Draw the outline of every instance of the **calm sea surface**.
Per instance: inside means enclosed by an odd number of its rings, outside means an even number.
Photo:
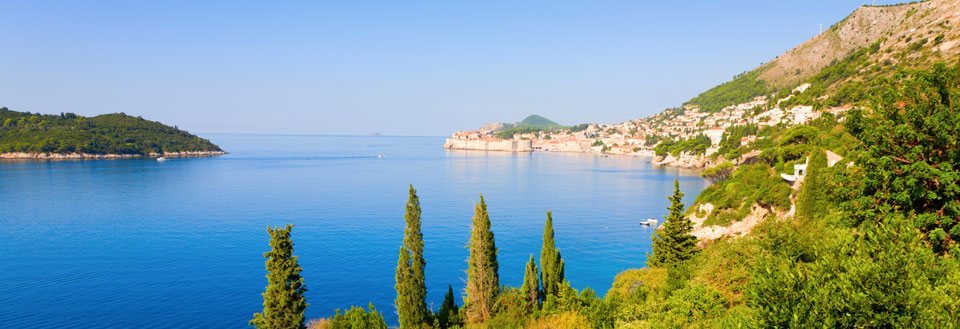
[[[618,271],[642,266],[650,249],[652,229],[637,225],[640,219],[663,216],[674,177],[679,177],[688,204],[707,184],[694,173],[651,167],[647,158],[545,153],[523,154],[445,151],[438,137],[378,137],[206,135],[232,154],[223,157],[198,159],[50,162],[0,162],[0,326],[16,328],[93,328],[116,327],[159,328],[242,328],[261,305],[261,293],[266,283],[263,254],[269,246],[265,227],[295,223],[293,237],[308,288],[308,318],[330,316],[335,308],[373,303],[395,324],[393,279],[403,228],[403,212],[409,184],[414,184],[421,196],[429,304],[438,306],[449,283],[459,293],[464,288],[468,238],[474,204],[482,193],[487,201],[499,252],[501,284],[520,285],[528,255],[539,255],[545,211],[553,210],[558,245],[565,259],[567,277],[576,288],[590,287],[604,294]]]

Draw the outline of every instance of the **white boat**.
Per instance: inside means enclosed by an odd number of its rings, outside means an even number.
[[[647,219],[642,221],[641,220],[639,224],[643,226],[655,226],[658,222],[658,220],[654,218],[649,218]]]
[[[155,161],[162,162],[163,162],[167,160],[165,157],[159,157],[155,159],[157,160]]]

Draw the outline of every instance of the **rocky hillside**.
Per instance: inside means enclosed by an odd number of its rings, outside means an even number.
[[[805,83],[811,83],[811,95],[822,100],[833,96],[839,92],[844,85],[890,74],[904,68],[925,68],[936,62],[955,62],[960,56],[960,0],[931,0],[922,2],[884,6],[861,6],[846,18],[827,29],[822,33],[750,72],[738,76],[732,81],[718,86],[692,99],[687,105],[699,107],[708,112],[714,112],[724,107],[750,101],[754,96],[769,95],[788,95],[789,91]]]

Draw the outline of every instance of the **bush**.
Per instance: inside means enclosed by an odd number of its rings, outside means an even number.
[[[334,315],[329,322],[329,329],[386,329],[387,325],[382,315],[377,311],[371,302],[368,307],[369,311],[362,307],[354,306],[342,313],[340,309],[336,310]]]

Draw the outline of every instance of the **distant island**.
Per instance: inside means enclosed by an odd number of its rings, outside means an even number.
[[[70,113],[62,113],[58,115],[46,115],[35,113],[12,111],[5,107],[0,107],[0,159],[98,159],[152,157],[180,157],[213,156],[227,154],[221,148],[208,140],[171,126],[122,113],[108,114],[86,117]]]

